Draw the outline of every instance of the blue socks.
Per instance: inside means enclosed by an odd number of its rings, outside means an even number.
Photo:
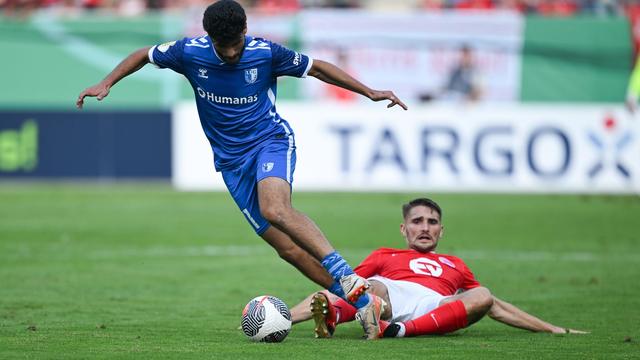
[[[330,288],[328,290],[332,293],[338,296],[343,299],[347,298],[346,297],[342,288],[339,282],[334,281]]]
[[[346,300],[346,296],[340,284],[339,280],[344,276],[354,274],[353,270],[337,251],[334,252],[326,256],[321,262],[324,268],[327,270],[334,280],[334,282],[328,290],[334,294]],[[364,294],[358,298],[358,299],[353,305],[359,309],[365,306],[369,303],[370,299],[368,295]]]
[[[321,262],[323,266],[329,273],[337,283],[343,276],[350,275],[354,273],[350,266],[348,264],[336,250],[325,257]]]
[[[366,294],[361,295],[358,299],[353,305],[358,309],[359,309],[369,304],[370,300],[370,299],[369,295],[365,293]]]

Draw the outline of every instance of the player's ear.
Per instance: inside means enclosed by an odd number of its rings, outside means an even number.
[[[443,225],[441,228],[441,229],[438,239],[439,240],[443,237],[445,229]]]
[[[406,229],[404,223],[401,223],[400,226],[400,232],[405,238],[406,236]]]

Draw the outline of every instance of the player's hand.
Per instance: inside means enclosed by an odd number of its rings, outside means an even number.
[[[109,94],[110,88],[102,83],[98,83],[100,84],[95,85],[84,90],[80,93],[76,102],[77,108],[82,109],[84,102],[84,98],[88,96],[91,97],[96,97],[100,102],[104,98]]]
[[[391,91],[380,91],[374,90],[370,95],[370,100],[375,101],[390,100],[391,102],[387,105],[387,109],[397,105],[401,106],[405,111],[409,108]]]
[[[568,328],[556,327],[551,331],[551,332],[555,334],[588,334],[589,332],[578,330]]]

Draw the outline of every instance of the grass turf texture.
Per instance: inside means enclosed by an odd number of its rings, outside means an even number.
[[[446,232],[438,251],[462,256],[480,280],[499,297],[556,324],[592,331],[584,336],[533,334],[486,319],[453,335],[367,342],[359,339],[362,330],[354,322],[340,327],[332,340],[314,340],[311,322],[295,326],[283,344],[250,343],[237,328],[244,304],[256,295],[273,294],[291,306],[318,288],[283,261],[255,235],[226,193],[178,193],[163,185],[94,186],[90,185],[5,185],[0,185],[0,358],[227,358],[276,359],[321,358],[523,358],[638,358],[640,354],[640,288],[638,280],[640,273],[640,199],[633,197],[507,195],[432,195],[443,207]],[[327,194],[295,193],[294,205],[314,219],[353,266],[371,250],[381,246],[405,246],[399,234],[400,204],[420,194]]]

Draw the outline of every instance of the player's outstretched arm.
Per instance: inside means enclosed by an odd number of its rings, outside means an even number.
[[[290,309],[291,319],[293,324],[306,321],[312,319],[312,314],[310,309],[311,303],[311,299],[315,293],[311,293],[311,294],[299,303]]]
[[[149,62],[148,55],[147,56],[150,47],[148,47],[137,50],[132,53],[119,64],[99,83],[84,90],[80,93],[76,102],[76,106],[81,109],[83,106],[85,97],[95,97],[100,101],[108,95],[111,87],[123,78],[137,71]]]
[[[330,84],[338,86],[365,96],[374,101],[390,100],[390,103],[386,106],[389,108],[399,104],[405,111],[409,108],[391,91],[381,91],[371,89],[336,66],[330,63],[320,60],[313,59],[313,64],[307,75],[315,77],[320,80]]]
[[[488,314],[491,318],[495,320],[511,326],[535,332],[563,333],[582,334],[588,333],[583,331],[560,327],[549,323],[523,311],[515,306],[507,302],[494,297],[494,303]]]

